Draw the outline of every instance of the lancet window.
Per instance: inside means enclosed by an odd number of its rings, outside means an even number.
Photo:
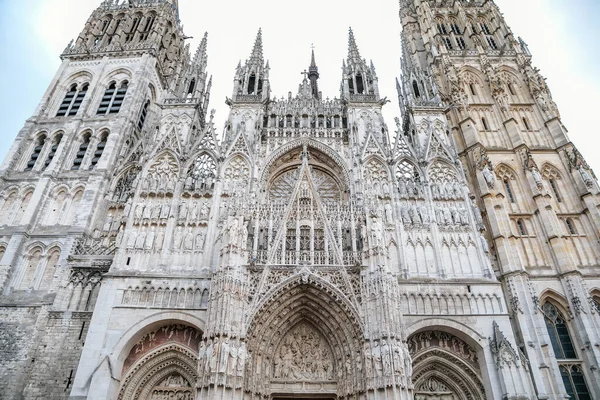
[[[565,317],[563,315],[553,303],[546,302],[542,309],[547,329],[554,352],[559,364],[561,376],[567,392],[571,399],[582,400],[591,400],[592,398],[587,386],[581,363],[577,362],[578,358],[573,341],[572,341]]]
[[[111,82],[105,92],[103,96],[99,107],[97,113],[98,115],[115,114],[119,112],[121,108],[123,102],[128,89],[129,81],[123,81],[117,90],[117,82]]]
[[[102,156],[107,143],[108,133],[103,133],[94,153],[91,162],[89,170],[90,169],[94,169]]]
[[[91,134],[87,133],[82,136],[82,141],[77,152],[71,168],[71,170],[78,170],[80,169],[90,144],[90,135]]]
[[[84,83],[79,86],[77,84],[73,84],[65,96],[61,104],[57,113],[57,117],[66,116],[72,116],[76,115],[85,97],[89,87],[89,83]]]
[[[396,167],[396,179],[399,193],[401,198],[415,198],[421,196],[420,176],[415,166],[411,163],[405,160]]]
[[[212,190],[217,174],[217,166],[215,161],[209,154],[202,154],[197,159],[188,177],[185,182],[185,190]]]
[[[30,159],[27,164],[25,171],[30,171],[34,168],[41,153],[43,149],[47,139],[46,135],[41,135],[36,141],[35,147],[33,149]]]
[[[54,158],[61,142],[63,137],[63,133],[58,133],[55,137],[52,143],[52,145],[49,152],[44,165],[44,169],[46,169],[50,164]]]

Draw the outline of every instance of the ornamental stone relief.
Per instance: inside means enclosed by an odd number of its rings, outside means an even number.
[[[412,336],[408,342],[408,347],[412,356],[415,357],[422,353],[435,348],[440,348],[452,353],[478,369],[479,367],[477,353],[475,349],[457,337],[446,332],[438,331],[425,331]]]
[[[307,324],[302,323],[289,332],[283,340],[276,352],[273,370],[273,378],[294,381],[322,381],[333,380],[334,374],[333,360],[331,351],[327,342],[315,329]]]
[[[123,371],[126,371],[147,353],[168,343],[177,343],[185,346],[191,349],[197,349],[202,335],[200,331],[192,327],[184,325],[169,325],[150,332],[141,337],[131,350],[124,363]]]

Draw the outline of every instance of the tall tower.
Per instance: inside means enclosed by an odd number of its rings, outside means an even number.
[[[106,0],[93,12],[77,39],[71,42],[61,55],[62,63],[38,107],[19,134],[0,170],[2,196],[0,218],[0,276],[2,321],[13,321],[2,327],[2,349],[14,346],[16,352],[3,359],[0,369],[5,377],[0,385],[4,398],[66,398],[75,386],[74,396],[86,396],[87,380],[98,365],[78,364],[85,342],[93,353],[98,344],[92,336],[87,342],[89,327],[98,335],[108,326],[91,316],[95,306],[109,305],[111,296],[100,290],[110,266],[124,275],[149,270],[155,271],[161,265],[159,237],[164,237],[169,224],[173,168],[184,168],[184,163],[174,155],[183,156],[184,149],[198,144],[211,125],[205,122],[210,86],[206,73],[206,37],[192,60],[179,22],[177,1],[160,0],[129,2]],[[140,221],[134,217],[142,202],[153,204],[142,211],[152,219]],[[149,185],[140,178],[155,173],[151,194]]]
[[[403,59],[402,81],[399,90],[404,118],[403,133],[409,139],[420,131],[417,115],[422,111],[438,115],[448,126],[443,128],[449,141],[454,142],[476,202],[483,211],[485,230],[495,273],[504,288],[522,358],[527,358],[537,398],[594,398],[600,395],[598,369],[599,348],[587,344],[599,342],[598,299],[594,289],[597,285],[599,216],[598,211],[598,185],[592,171],[568,137],[545,80],[532,63],[532,56],[523,40],[514,36],[494,1],[458,1],[452,2],[405,0],[401,4]]]

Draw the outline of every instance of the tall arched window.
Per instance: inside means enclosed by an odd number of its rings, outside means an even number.
[[[192,79],[189,85],[187,94],[190,95],[194,93],[196,85],[196,80],[194,79]]]
[[[562,202],[562,198],[560,195],[556,181],[554,178],[550,178],[549,181],[551,187],[557,201],[557,202],[561,203]]]
[[[566,320],[560,311],[551,302],[546,302],[543,307],[543,311],[548,332],[555,355],[558,360],[573,359],[577,359],[577,355],[567,326]]]
[[[140,40],[143,41],[147,40],[147,39],[155,21],[155,15],[153,14],[149,14],[151,15],[146,16],[146,20],[144,25],[143,30],[140,36]]]
[[[105,114],[108,112],[111,103],[113,98],[116,91],[116,82],[111,82],[105,92],[100,103],[100,105],[97,112],[98,115]]]
[[[150,104],[150,100],[147,100],[144,104],[140,113],[140,114],[137,125],[138,130],[140,131],[142,130],[147,116],[148,110]]]
[[[103,133],[101,137],[101,139],[97,146],[90,164],[90,169],[94,169],[98,163],[103,153],[106,146],[108,134],[107,133]]]
[[[32,152],[30,159],[27,164],[25,171],[30,171],[34,168],[37,161],[44,147],[47,138],[46,135],[42,135],[37,139],[36,144]]]
[[[119,88],[116,93],[113,101],[110,108],[109,113],[111,114],[115,114],[119,112],[121,108],[123,102],[128,88],[128,82],[124,81]]]
[[[90,134],[84,134],[80,145],[73,162],[73,167],[72,165],[71,170],[79,170],[86,154],[90,143]]]
[[[507,197],[511,203],[515,203],[516,202],[515,199],[514,194],[512,190],[510,182],[508,178],[504,178],[503,182]]]
[[[39,264],[42,257],[42,253],[41,249],[37,248],[25,257],[25,262],[24,269],[21,280],[18,286],[18,289],[25,290],[33,286],[36,273]]]
[[[63,136],[61,132],[55,136],[53,143],[44,165],[44,171],[49,166],[53,159],[56,154],[59,145],[60,145]]]
[[[575,348],[570,335],[566,320],[562,314],[555,305],[547,301],[542,308],[547,329],[555,355],[560,364],[560,373],[567,392],[571,399],[580,400],[591,400],[592,398],[587,387],[584,375],[580,364],[576,362],[570,363],[565,363],[566,360],[577,360],[578,358]]]
[[[124,81],[117,90],[117,82],[111,82],[105,92],[103,96],[99,107],[97,113],[98,115],[115,114],[119,112],[127,92],[128,86],[128,81]]]
[[[577,235],[577,231],[573,219],[569,218],[567,218],[566,221],[567,228],[569,232],[570,235]]]
[[[81,106],[84,99],[87,93],[89,87],[89,83],[83,83],[79,89],[75,83],[67,93],[57,113],[57,117],[66,116],[72,116],[76,115]]]
[[[522,118],[522,119],[524,127],[525,127],[525,130],[529,131],[530,129],[530,125],[528,119],[525,117]]]
[[[482,117],[482,125],[485,131],[488,131],[489,130],[489,126],[485,117]]]
[[[57,113],[57,117],[64,116],[68,113],[75,97],[77,94],[77,84],[73,84],[69,90],[66,94],[65,97],[62,102]]]
[[[137,14],[133,20],[130,28],[127,34],[126,33],[125,41],[128,42],[132,41],[139,26],[141,19],[141,15]]]
[[[54,280],[54,275],[56,274],[56,270],[60,256],[60,249],[56,248],[49,252],[49,255],[47,256],[47,260],[39,287],[40,290],[47,290],[52,289],[52,284]]]
[[[420,92],[418,84],[416,81],[413,81],[413,88],[414,94],[416,98],[420,98]]]
[[[560,368],[561,376],[567,392],[571,399],[576,400],[593,400],[588,390],[583,372],[579,365],[561,365]]]
[[[364,82],[361,74],[359,72],[356,76],[356,85],[357,83],[356,92],[359,94],[363,94],[364,92]]]
[[[518,219],[517,222],[517,226],[519,233],[520,236],[528,236],[526,227],[524,222],[522,219]]]

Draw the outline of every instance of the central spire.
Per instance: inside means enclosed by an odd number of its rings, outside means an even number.
[[[312,46],[311,65],[310,63],[308,77],[311,83],[311,88],[312,94],[314,98],[319,99],[320,97],[317,80],[319,79],[320,74],[319,74],[315,59],[314,46]]]

